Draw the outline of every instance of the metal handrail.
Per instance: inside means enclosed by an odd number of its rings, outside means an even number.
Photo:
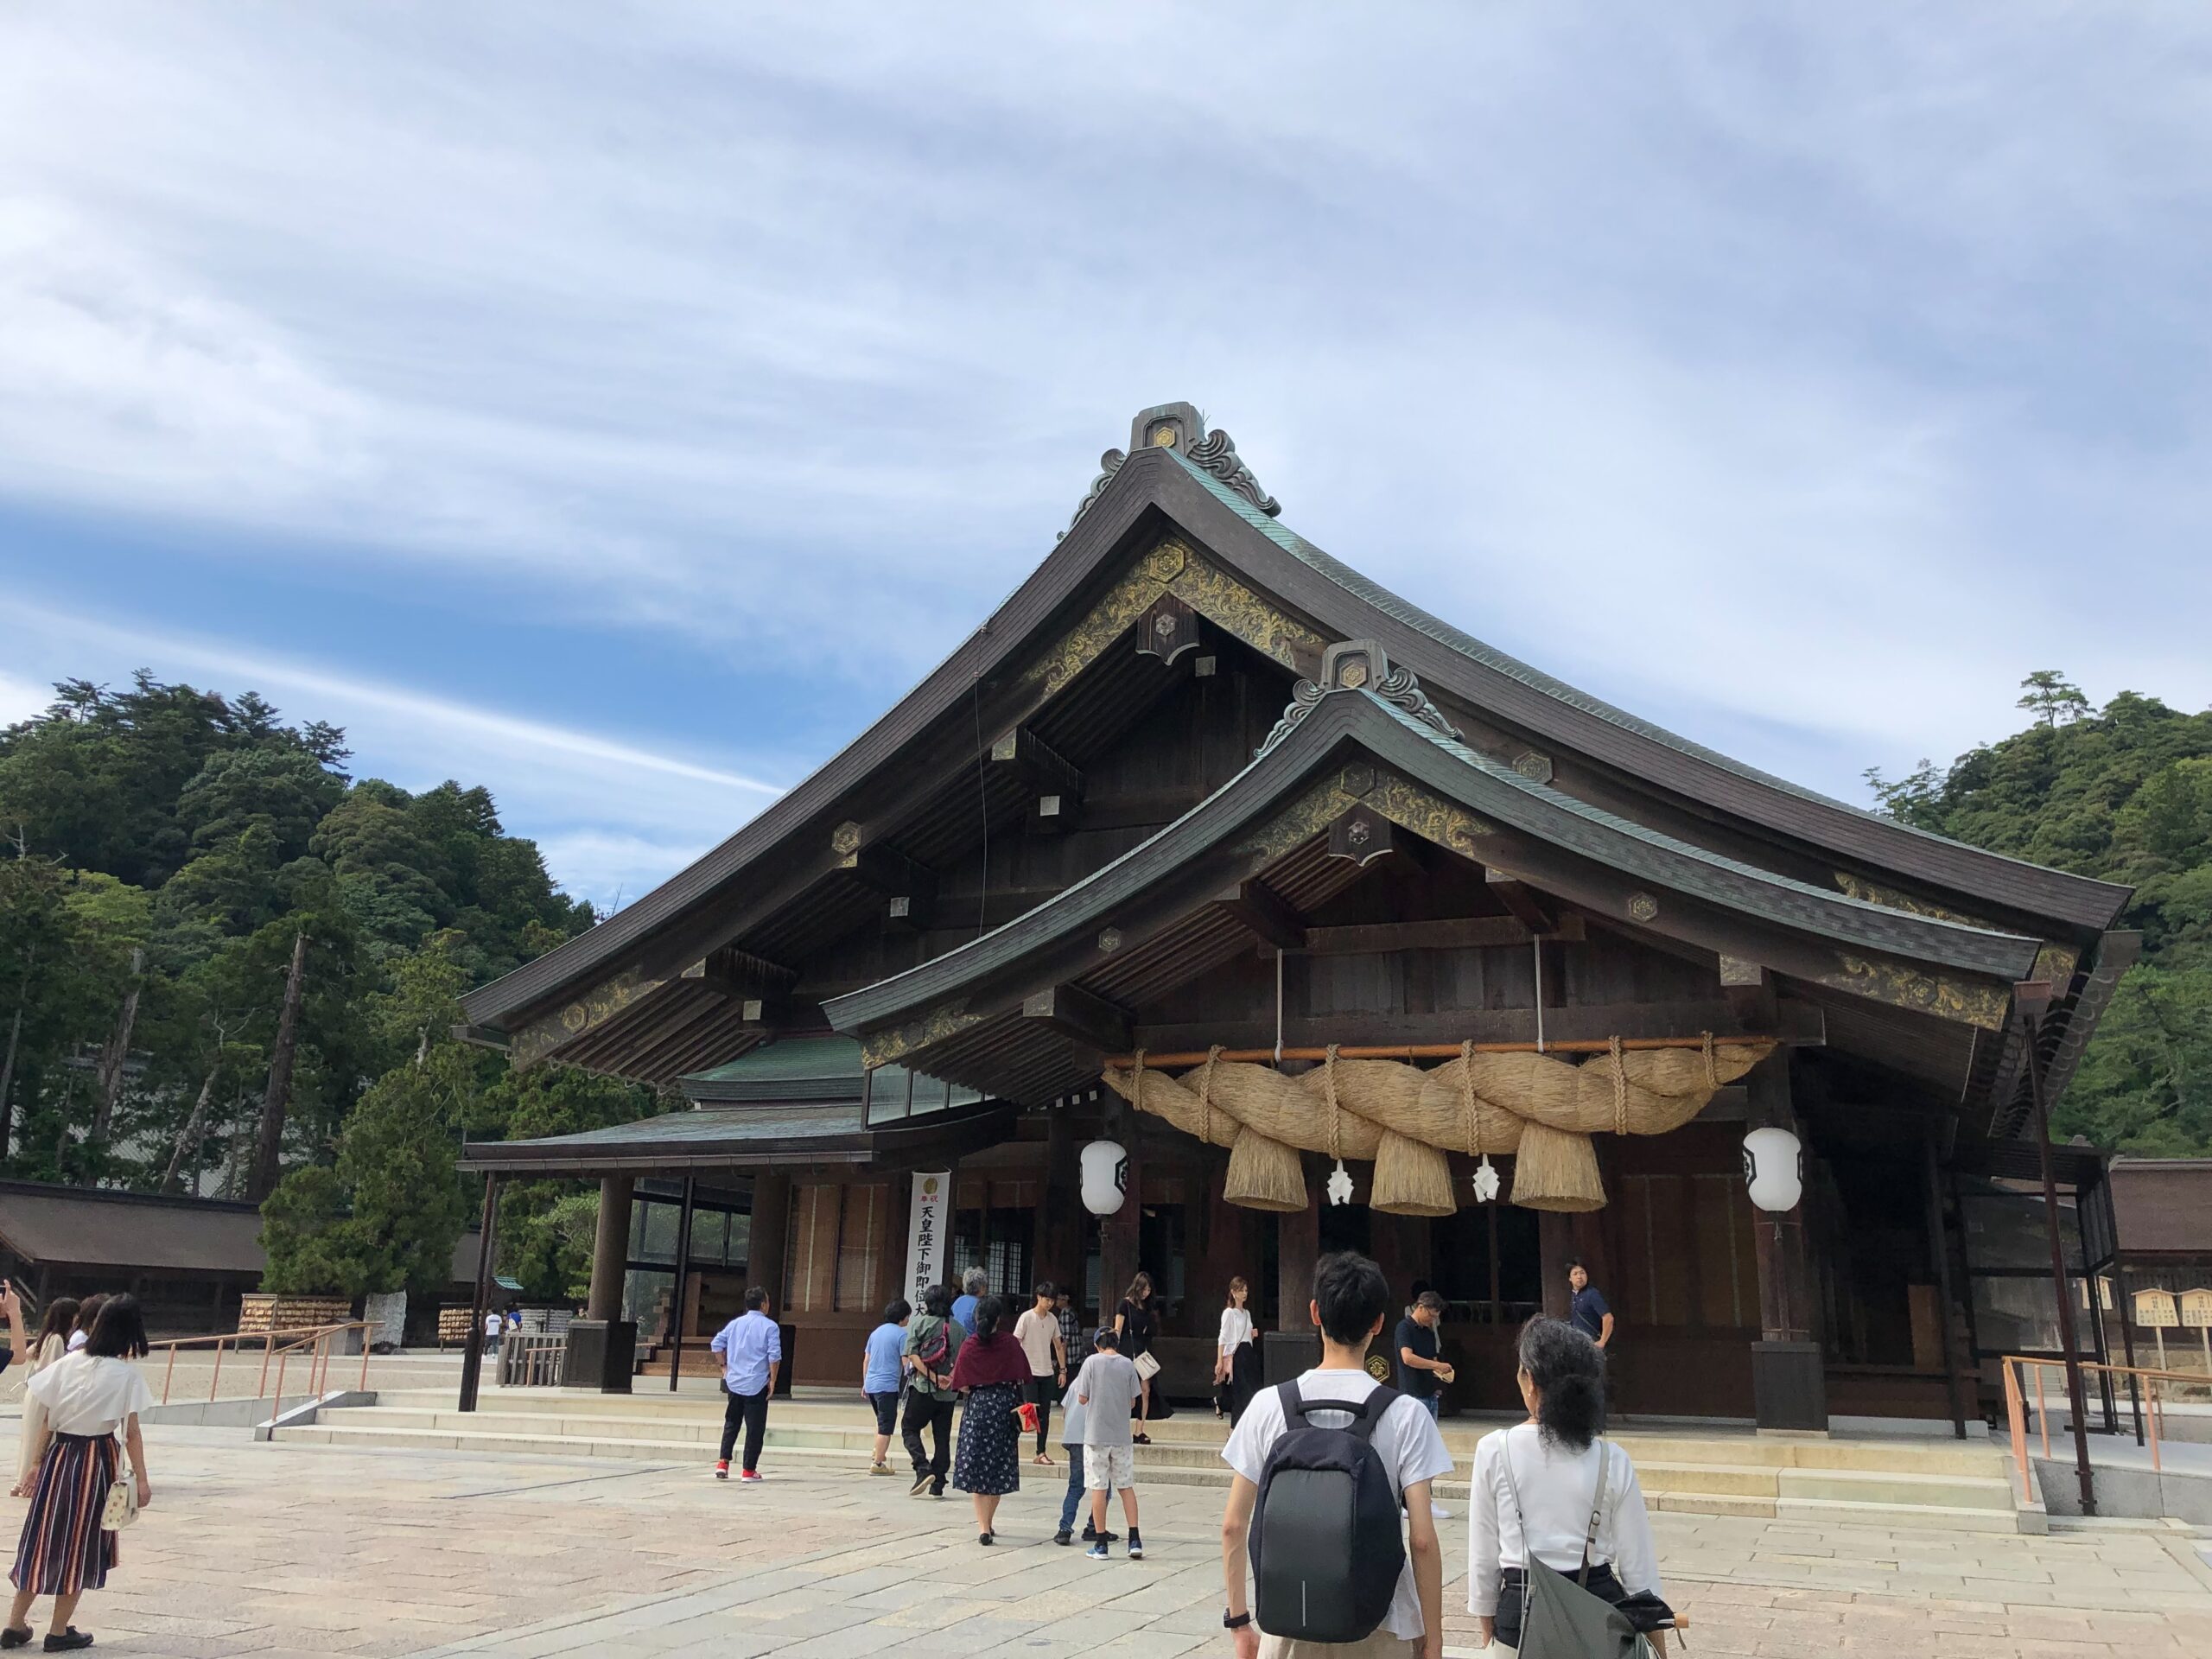
[[[281,1400],[289,1356],[304,1349],[310,1350],[311,1374],[318,1391],[327,1381],[332,1344],[349,1332],[360,1332],[362,1365],[359,1387],[365,1390],[373,1322],[355,1320],[257,1332],[236,1332],[202,1337],[168,1339],[150,1344],[149,1351],[168,1350],[161,1403],[169,1403],[176,1355],[183,1350],[212,1347],[215,1357],[207,1398],[211,1402],[217,1398],[225,1354],[234,1351],[243,1356],[249,1344],[258,1343],[262,1348],[262,1366],[254,1397],[258,1400],[268,1394],[271,1360],[276,1361],[278,1396]]]
[[[2012,1452],[2024,1500],[2032,1501],[2037,1494],[2029,1462],[2025,1395],[2018,1367],[2031,1367],[2043,1458],[2050,1458],[2049,1416],[2044,1389],[2044,1371],[2050,1367],[2063,1370],[2068,1362],[2060,1358],[2007,1354],[2000,1361]],[[2140,1386],[2145,1407],[2143,1416],[2153,1472],[2162,1472],[2160,1442],[2164,1408],[2157,1384],[2176,1382],[2201,1386],[2206,1380],[2202,1373],[2085,1361],[2075,1361],[2082,1372],[2127,1379]]]

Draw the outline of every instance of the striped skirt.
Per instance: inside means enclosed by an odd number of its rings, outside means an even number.
[[[41,1595],[58,1595],[100,1589],[117,1559],[118,1534],[99,1528],[108,1491],[118,1467],[118,1444],[112,1435],[89,1437],[56,1433],[48,1444],[23,1525],[10,1580],[18,1590]]]

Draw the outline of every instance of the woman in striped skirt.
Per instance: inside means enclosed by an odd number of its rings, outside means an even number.
[[[137,1300],[126,1294],[106,1301],[85,1347],[42,1369],[29,1387],[47,1414],[36,1479],[10,1576],[16,1591],[5,1629],[0,1629],[0,1648],[24,1647],[33,1637],[28,1621],[33,1602],[41,1595],[54,1598],[54,1616],[42,1647],[47,1653],[69,1651],[92,1646],[92,1636],[78,1631],[69,1621],[85,1590],[102,1588],[118,1558],[117,1533],[101,1528],[102,1512],[119,1466],[118,1439],[126,1443],[141,1506],[151,1502],[152,1491],[146,1471],[138,1413],[151,1404],[150,1392],[133,1362],[149,1351]]]

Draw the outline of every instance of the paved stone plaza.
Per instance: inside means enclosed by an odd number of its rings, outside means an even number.
[[[1027,1485],[1002,1506],[997,1548],[976,1546],[965,1499],[909,1499],[906,1484],[791,1457],[760,1488],[713,1482],[705,1467],[254,1445],[241,1431],[160,1427],[149,1431],[158,1502],[126,1540],[124,1567],[79,1618],[106,1652],[167,1655],[668,1655],[850,1659],[887,1651],[1046,1659],[1095,1651],[1149,1659],[1226,1646],[1218,1627],[1217,1490],[1160,1486],[1145,1493],[1147,1560],[1098,1565],[1050,1543],[1061,1483]],[[1654,1518],[1672,1599],[1693,1615],[1694,1655],[1799,1656],[1850,1649],[1903,1656],[2141,1656],[2212,1653],[2212,1573],[2190,1534],[2140,1524],[2061,1531],[2048,1538],[1878,1529],[1662,1514]],[[1449,1609],[1463,1605],[1465,1520],[1446,1523]],[[1468,1649],[1470,1621],[1452,1615],[1446,1648]]]

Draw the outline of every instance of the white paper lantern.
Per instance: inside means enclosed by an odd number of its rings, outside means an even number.
[[[1745,1137],[1742,1153],[1750,1201],[1761,1211],[1777,1213],[1796,1208],[1802,1194],[1802,1148],[1797,1135],[1783,1128],[1767,1127],[1751,1130]]]
[[[1126,1192],[1128,1164],[1126,1150],[1121,1144],[1106,1139],[1088,1143],[1083,1149],[1080,1158],[1082,1199],[1087,1210],[1100,1217],[1115,1214],[1122,1207]]]

